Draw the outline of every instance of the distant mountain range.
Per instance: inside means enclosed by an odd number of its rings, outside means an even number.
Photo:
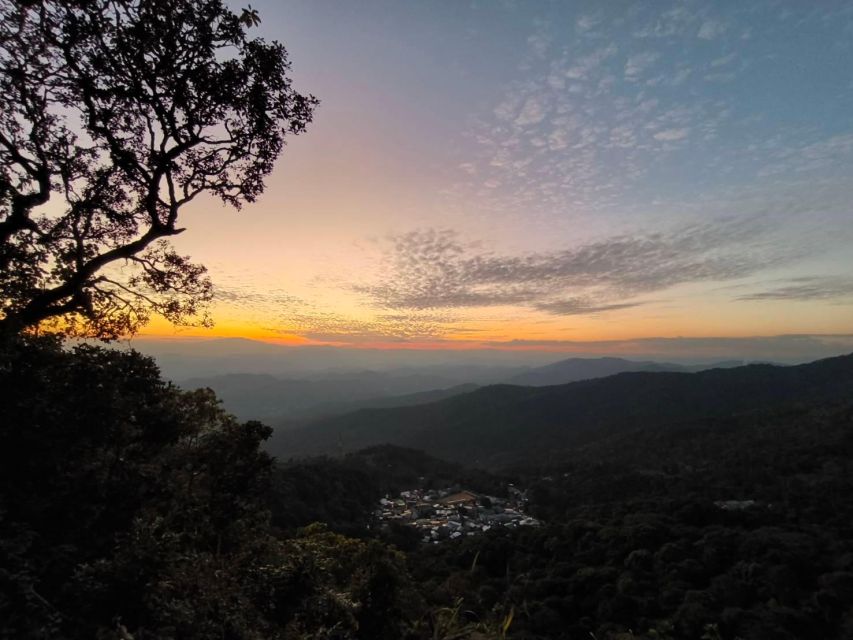
[[[846,401],[853,397],[853,354],[796,366],[752,365],[726,369],[718,368],[694,373],[672,372],[635,372],[555,386],[539,387],[493,385],[427,404],[381,409],[364,409],[345,415],[318,420],[303,428],[276,432],[269,450],[282,457],[342,452],[385,443],[420,449],[443,459],[493,467],[544,458],[569,447],[639,427],[676,425],[690,420],[729,415],[780,406]]]
[[[853,335],[790,335],[738,338],[652,338],[618,341],[576,342],[577,351],[572,351],[573,342],[551,344],[523,341],[488,344],[489,348],[457,349],[412,349],[402,343],[395,349],[331,346],[300,346],[237,338],[193,338],[177,336],[171,339],[136,337],[132,341],[114,343],[115,348],[132,348],[155,358],[166,379],[177,380],[237,373],[268,374],[283,378],[307,379],[330,372],[413,370],[448,373],[458,382],[485,383],[489,373],[501,374],[501,380],[493,378],[487,382],[507,381],[512,369],[521,374],[524,368],[548,365],[558,358],[573,356],[584,359],[617,354],[633,359],[684,363],[689,362],[736,359],[754,362],[772,360],[792,365],[842,354],[853,349]]]
[[[343,414],[365,408],[391,408],[411,406],[426,404],[442,400],[473,391],[480,387],[476,384],[468,383],[440,389],[436,389],[408,394],[366,399],[362,400],[322,405],[322,410],[330,415]]]
[[[743,365],[743,361],[729,361],[700,365],[682,365],[664,362],[636,361],[612,357],[601,358],[570,358],[547,365],[534,368],[505,380],[510,384],[525,386],[544,386],[564,384],[589,379],[604,377],[626,372],[694,372],[714,368],[729,368]]]
[[[430,367],[377,371],[328,372],[302,378],[286,378],[268,374],[236,373],[189,378],[178,382],[181,387],[189,389],[208,387],[215,391],[227,410],[244,419],[256,419],[270,422],[277,426],[367,408],[397,407],[427,403],[471,391],[485,384],[504,383],[529,386],[553,385],[606,376],[628,371],[694,371],[712,367],[733,366],[740,363],[686,366],[671,363],[639,362],[618,358],[571,358],[544,366],[532,368],[511,367]]]
[[[394,407],[431,402],[472,390],[478,385],[459,384],[454,380],[437,375],[411,373],[403,375],[365,371],[351,374],[330,375],[319,379],[283,379],[267,374],[230,374],[217,376],[192,378],[179,382],[179,386],[188,389],[207,387],[214,390],[227,410],[243,420],[253,419],[266,421],[276,425],[347,412],[366,407]]]
[[[368,370],[380,372],[403,371],[417,371],[449,374],[459,382],[477,381],[473,377],[497,372],[520,371],[525,367],[546,364],[558,356],[549,352],[482,349],[476,350],[385,349],[351,348],[332,346],[293,346],[239,338],[158,340],[137,338],[127,344],[115,343],[116,348],[131,347],[155,358],[166,378],[176,380],[232,374],[266,374],[289,379],[310,379],[317,375],[325,376],[331,372],[351,373]]]

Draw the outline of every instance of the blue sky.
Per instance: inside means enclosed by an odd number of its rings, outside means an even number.
[[[309,132],[288,147],[260,204],[239,214],[253,221],[236,228],[232,216],[205,213],[205,233],[186,237],[186,248],[211,266],[221,290],[219,314],[229,331],[351,344],[393,341],[432,343],[597,340],[679,336],[733,336],[848,332],[853,324],[853,71],[853,4],[841,2],[299,2],[254,3],[263,21],[257,34],[283,41],[291,53],[296,87],[323,101]]]

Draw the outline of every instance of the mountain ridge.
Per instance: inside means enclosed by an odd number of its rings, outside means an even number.
[[[360,374],[340,374],[318,379],[302,378],[284,378],[264,373],[235,373],[205,377],[197,377],[179,381],[178,386],[187,389],[206,387],[213,389],[227,410],[242,419],[257,419],[276,423],[289,420],[301,420],[345,412],[368,406],[394,406],[423,402],[444,397],[470,389],[465,385],[438,375],[418,374],[395,376],[380,372],[369,372]]]
[[[390,409],[363,409],[349,414],[320,420],[300,429],[275,434],[269,450],[284,457],[353,450],[382,443],[421,449],[436,457],[486,466],[500,466],[529,457],[579,444],[588,439],[646,424],[665,425],[700,418],[743,413],[768,407],[845,399],[853,393],[853,354],[792,366],[756,364],[728,369],[712,369],[694,373],[666,372],[626,372],[607,377],[553,386],[531,387],[492,385],[430,404]]]
[[[743,365],[744,361],[723,361],[694,365],[686,365],[669,362],[649,361],[639,361],[616,357],[586,358],[571,357],[546,365],[534,368],[511,377],[505,382],[526,386],[548,386],[608,376],[626,372],[658,372],[662,371],[683,372],[694,372],[717,368],[730,368]]]

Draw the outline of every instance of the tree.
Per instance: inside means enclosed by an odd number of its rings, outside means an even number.
[[[291,88],[289,57],[280,43],[248,38],[246,30],[258,24],[258,13],[250,7],[237,16],[220,0],[0,0],[0,331],[11,334],[46,323],[57,324],[65,333],[111,338],[136,331],[156,312],[176,323],[207,322],[206,308],[213,294],[205,268],[176,253],[167,240],[182,232],[178,214],[185,205],[206,194],[236,208],[259,197],[287,136],[305,131],[318,101]]]
[[[153,360],[136,353],[87,345],[64,351],[58,339],[26,336],[0,344],[0,519],[0,637],[129,637],[106,632],[122,624],[139,637],[212,637],[211,629],[250,629],[226,637],[275,637],[264,629],[263,600],[251,596],[266,546],[270,545],[265,507],[271,459],[258,448],[271,430],[256,422],[240,423],[221,409],[210,390],[182,391],[161,379]]]
[[[85,345],[68,351],[57,336],[26,336],[0,342],[0,639],[97,638],[108,640],[159,638],[250,640],[260,638],[364,640],[402,639],[423,606],[410,580],[403,555],[374,540],[361,540],[330,532],[322,525],[307,526],[296,538],[278,538],[268,520],[273,459],[260,448],[272,429],[252,420],[242,424],[222,409],[211,390],[182,391],[162,378],[153,360],[136,352]]]

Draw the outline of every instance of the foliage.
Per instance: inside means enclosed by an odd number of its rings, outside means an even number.
[[[315,459],[292,464],[277,465],[274,471],[271,495],[272,520],[274,525],[284,532],[291,533],[314,522],[323,522],[335,531],[352,535],[363,536],[369,523],[372,511],[382,494],[375,479],[361,470],[332,459]]]
[[[418,616],[418,599],[409,586],[402,556],[375,541],[358,541],[312,527],[295,539],[275,538],[267,513],[271,460],[258,446],[271,430],[255,421],[242,424],[221,410],[210,391],[183,392],[163,381],[151,360],[136,353],[84,346],[65,352],[54,339],[6,340],[0,351],[0,562],[0,637],[19,638],[303,638],[400,638],[409,614]]]
[[[111,338],[136,331],[155,311],[174,322],[206,321],[205,308],[213,293],[204,269],[173,251],[167,239],[180,233],[179,212],[187,204],[205,194],[237,208],[258,198],[288,135],[303,132],[318,101],[292,89],[286,52],[281,44],[247,37],[246,31],[260,20],[251,7],[237,16],[220,0],[97,0],[90,2],[22,1],[4,0],[0,5],[0,329],[8,333],[52,321],[65,332]]]
[[[273,584],[278,593],[278,611],[288,637],[333,638],[353,638],[397,640],[408,635],[410,617],[419,615],[422,609],[420,598],[409,582],[404,557],[377,541],[366,541],[349,538],[327,531],[324,525],[312,525],[302,530],[299,536],[285,540],[282,545],[281,562],[273,573]]]
[[[424,546],[409,555],[409,563],[430,607],[444,606],[461,598],[478,619],[496,621],[515,607],[510,638],[711,638],[729,640],[775,638],[848,638],[853,630],[853,509],[847,497],[853,493],[853,407],[841,406],[765,412],[723,419],[711,419],[677,429],[649,427],[586,445],[551,467],[522,469],[534,513],[549,523],[538,529],[503,530],[449,544]],[[729,510],[716,506],[715,501],[755,499],[754,506]]]
[[[509,478],[528,489],[529,509],[548,524],[535,528],[501,529],[436,545],[421,545],[405,536],[404,528],[378,536],[365,526],[376,497],[387,490],[458,482],[484,491],[508,479],[470,471],[411,450],[382,446],[344,457],[275,465],[259,446],[270,430],[256,422],[241,423],[222,411],[210,391],[184,392],[163,381],[152,361],[138,354],[83,345],[66,352],[53,338],[4,340],[0,363],[0,638],[277,638],[486,640],[496,638],[711,638],[718,640],[778,638],[847,638],[853,628],[853,512],[847,497],[853,493],[853,409],[845,405],[772,410],[639,428],[606,436],[560,454],[559,460],[516,468]],[[755,500],[744,508],[722,509],[715,501]],[[327,519],[331,524],[302,526],[314,518]]]
[[[325,522],[335,531],[357,536],[365,536],[380,497],[396,494],[402,490],[416,488],[428,489],[465,488],[492,495],[505,495],[507,483],[512,479],[436,459],[420,451],[387,445],[383,445],[351,453],[341,458],[320,457],[279,463],[274,470],[271,494],[273,523],[283,531],[290,532],[314,522]],[[412,529],[392,527],[387,536],[399,549],[411,546]]]
[[[124,628],[133,633],[197,633],[215,623],[246,631],[255,624],[245,619],[239,590],[228,593],[250,570],[249,552],[254,530],[263,524],[263,499],[270,460],[257,450],[259,442],[268,435],[268,429],[257,423],[239,424],[220,410],[210,392],[182,393],[161,380],[152,361],[133,352],[124,353],[83,346],[68,354],[49,341],[6,343],[2,356],[0,482],[5,489],[0,499],[4,529],[17,532],[12,545],[3,540],[3,610],[7,633],[19,637],[38,636],[40,628],[71,637],[90,637]]]
[[[435,638],[591,638],[712,638],[719,640],[778,638],[847,638],[852,624],[853,512],[846,497],[853,493],[853,410],[845,405],[835,407],[817,404],[675,423],[650,424],[621,433],[610,433],[555,456],[513,469],[508,477],[527,489],[530,510],[547,524],[535,529],[499,530],[438,545],[422,545],[405,537],[405,527],[385,532],[380,537],[406,551],[409,566],[428,612],[414,624],[416,632]],[[464,469],[409,450],[384,445],[336,459],[316,459],[284,466],[285,478],[300,480],[279,504],[307,508],[306,517],[322,517],[355,533],[359,499],[369,509],[380,486],[405,488],[466,477]],[[725,510],[715,501],[755,500],[753,506]]]

